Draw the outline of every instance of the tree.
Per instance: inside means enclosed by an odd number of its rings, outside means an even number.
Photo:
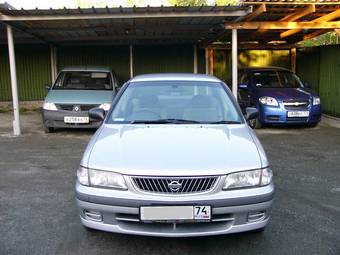
[[[207,5],[207,1],[205,0],[169,0],[169,1],[171,5],[186,6],[191,5],[189,6],[194,6]]]
[[[188,5],[193,6],[208,5],[215,4],[221,6],[221,5],[236,4],[238,3],[238,0],[169,0],[169,1],[171,5],[188,6]]]

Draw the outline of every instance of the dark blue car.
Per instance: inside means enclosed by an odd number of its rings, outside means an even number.
[[[265,68],[248,68],[242,69],[239,73],[239,102],[242,109],[250,106],[255,107],[259,110],[259,117],[249,123],[252,128],[260,128],[264,125],[269,124],[279,124],[283,125],[292,124],[301,124],[313,126],[317,125],[321,118],[321,110],[320,99],[316,94],[312,92],[308,85],[300,81],[299,77],[289,70],[283,68],[273,67]]]

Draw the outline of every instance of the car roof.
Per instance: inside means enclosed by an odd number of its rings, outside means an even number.
[[[134,82],[153,81],[167,81],[171,80],[176,81],[200,81],[217,82],[221,82],[221,80],[213,76],[201,74],[181,73],[164,73],[162,74],[150,74],[138,75],[131,79],[130,82]]]
[[[112,69],[108,67],[98,66],[70,66],[62,69],[61,71],[87,71],[104,72],[112,72]]]
[[[287,69],[287,68],[271,66],[267,66],[269,67],[251,67],[241,68],[240,71],[244,70],[251,71],[286,71],[291,72],[291,70]]]

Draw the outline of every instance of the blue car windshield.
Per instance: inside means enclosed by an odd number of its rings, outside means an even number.
[[[99,72],[77,71],[67,71],[60,73],[52,89],[65,90],[112,90],[113,86],[111,81],[111,77],[110,73],[106,72]]]
[[[194,123],[235,124],[243,123],[243,119],[240,114],[237,108],[221,83],[217,82],[189,81],[146,81],[144,82],[134,82],[130,83],[119,99],[108,119],[108,123],[146,123],[150,124],[173,123],[177,124]]]
[[[287,71],[266,70],[264,71],[257,71],[253,73],[253,77],[255,86],[258,88],[297,88],[302,87],[302,83],[298,77],[298,76],[291,72]]]

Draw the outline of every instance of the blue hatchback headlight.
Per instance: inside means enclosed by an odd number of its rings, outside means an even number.
[[[264,105],[274,106],[278,106],[278,103],[276,99],[272,97],[262,96],[264,97],[260,97],[259,100],[259,102]]]
[[[319,105],[320,103],[320,98],[318,97],[313,97],[313,105]]]

